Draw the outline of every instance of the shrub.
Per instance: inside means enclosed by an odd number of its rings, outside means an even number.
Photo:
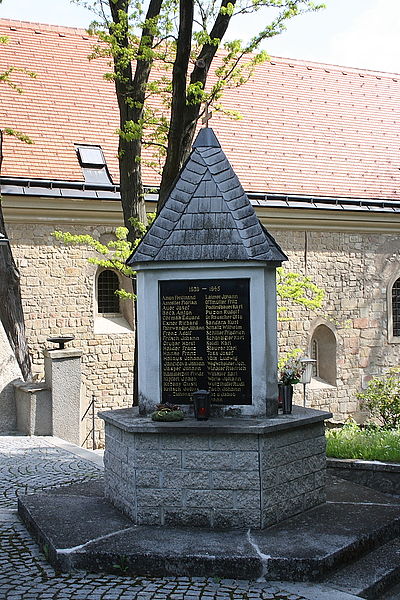
[[[361,401],[361,408],[367,408],[370,412],[372,417],[376,417],[385,428],[394,429],[400,427],[400,368],[391,368],[389,372],[381,377],[375,377],[369,383],[366,391],[357,394],[357,398]]]

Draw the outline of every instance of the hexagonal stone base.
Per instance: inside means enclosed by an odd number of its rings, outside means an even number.
[[[320,411],[295,407],[293,414],[267,419],[223,418],[200,422],[190,418],[178,423],[156,423],[147,418],[136,417],[132,408],[101,413],[106,423],[105,482],[105,496],[136,523],[142,525],[159,525],[225,529],[253,528],[262,529],[324,502],[326,463],[323,421],[331,415]]]

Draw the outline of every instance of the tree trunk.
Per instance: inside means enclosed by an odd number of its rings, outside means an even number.
[[[114,55],[115,86],[120,116],[119,155],[120,193],[124,222],[128,230],[128,240],[132,242],[140,235],[131,219],[147,224],[147,220],[141,167],[142,135],[140,124],[143,117],[146,88],[149,78],[153,61],[142,58],[146,49],[152,48],[155,34],[147,27],[143,26],[134,76],[133,75],[131,59],[127,60],[130,44],[129,35],[128,12],[130,0],[109,0],[109,4],[113,22],[118,28],[117,34],[110,28],[111,35],[117,35],[122,52]],[[133,401],[134,405],[138,405],[138,355],[137,332],[137,311],[134,305],[135,348],[134,353],[134,386]],[[159,15],[163,0],[150,0],[145,20],[154,19]],[[130,123],[137,127],[136,134],[132,138],[127,135],[127,127]],[[120,18],[125,13],[126,19]]]
[[[159,208],[164,204],[161,198],[165,201],[167,195],[170,187],[180,169],[183,154],[182,149],[182,145],[185,131],[184,118],[186,107],[186,98],[187,76],[191,47],[194,12],[194,4],[193,0],[180,0],[179,29],[177,43],[176,56],[173,67],[172,78],[172,95],[171,112],[166,159],[162,173],[162,178],[160,186],[160,191]]]
[[[0,319],[3,326],[13,352],[21,369],[22,375],[25,381],[31,379],[31,363],[26,338],[23,310],[21,298],[20,279],[19,272],[13,259],[10,244],[0,245]],[[1,205],[0,203],[0,232],[7,238]]]
[[[160,211],[166,200],[171,187],[181,168],[190,153],[198,119],[200,114],[201,104],[193,101],[187,94],[186,81],[188,63],[191,49],[188,45],[184,42],[177,46],[177,51],[173,73],[173,103],[175,95],[175,105],[180,108],[178,113],[174,115],[173,104],[169,133],[167,159],[163,170],[157,210]],[[210,44],[204,44],[196,59],[194,68],[190,77],[190,84],[201,83],[204,90],[211,63],[218,49],[218,45]],[[210,38],[222,40],[230,23],[231,15],[219,12],[210,33]],[[189,27],[187,20],[189,16],[189,6],[192,2],[181,0],[180,29],[180,34],[187,36]],[[181,68],[186,62],[185,85],[183,89],[179,82],[181,77]],[[235,5],[237,0],[223,0],[220,6],[226,8],[228,4]],[[170,153],[170,140],[174,150]],[[182,5],[184,5],[184,15],[182,15],[183,10]],[[175,70],[175,64],[180,67]],[[190,33],[193,28],[190,24]]]
[[[120,189],[121,200],[125,226],[129,229],[128,239],[133,242],[137,237],[137,232],[130,219],[137,219],[146,225],[147,221],[140,160],[142,147],[141,121],[143,117],[146,88],[148,82],[153,61],[148,58],[144,58],[146,49],[151,49],[154,41],[154,32],[146,26],[143,27],[134,76],[131,61],[128,57],[130,44],[129,35],[128,12],[130,0],[108,0],[114,25],[118,26],[115,34],[111,27],[110,34],[118,37],[118,46],[122,49],[114,57],[115,88],[119,107],[120,119],[119,155]],[[163,0],[150,0],[146,17],[146,21],[156,18],[160,12]],[[134,133],[128,131],[130,125],[134,125]]]

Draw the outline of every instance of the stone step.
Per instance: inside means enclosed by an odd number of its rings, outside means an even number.
[[[387,589],[382,595],[381,594],[377,600],[399,600],[400,596],[400,583],[399,583]]]
[[[77,568],[135,575],[153,575],[212,576],[247,579],[256,579],[263,576],[269,580],[320,581],[348,563],[358,561],[364,554],[377,552],[379,547],[400,534],[400,505],[399,500],[343,480],[331,483],[329,490],[330,502],[264,530],[211,530],[135,525],[106,502],[100,491],[91,489],[85,497],[83,487],[58,490],[56,494],[37,494],[19,498],[19,514],[41,545],[46,548],[49,559],[56,568],[65,571]]]
[[[356,595],[369,600],[376,600],[384,590],[400,582],[400,538],[397,537],[345,566],[323,580],[324,584],[336,589]]]
[[[282,579],[296,581],[316,581],[328,576],[328,574],[356,560],[400,535],[400,499],[376,491],[366,487],[336,478],[331,478],[328,494],[329,502],[314,509],[286,520],[264,531],[251,531],[252,538],[261,554],[268,557],[268,577],[272,579]]]

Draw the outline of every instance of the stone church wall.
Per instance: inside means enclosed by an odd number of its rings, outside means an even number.
[[[287,268],[307,275],[326,292],[326,301],[323,309],[315,313],[292,307],[288,313],[292,320],[279,323],[279,352],[300,348],[310,353],[312,334],[317,326],[323,324],[332,331],[336,344],[336,353],[332,352],[331,360],[336,362],[337,375],[333,386],[316,380],[308,387],[307,402],[312,407],[331,410],[336,420],[343,420],[349,414],[360,414],[356,394],[372,376],[400,363],[400,344],[388,343],[387,326],[387,286],[400,271],[397,235],[386,233],[353,233],[325,231],[288,231],[280,229],[271,232],[290,258]],[[130,406],[132,402],[134,332],[94,334],[95,301],[94,296],[96,267],[86,262],[92,252],[81,247],[66,246],[53,240],[50,234],[56,229],[68,230],[72,233],[90,233],[98,238],[111,228],[83,226],[69,227],[52,224],[21,224],[13,222],[7,226],[16,260],[21,272],[24,309],[29,343],[33,357],[34,371],[40,379],[43,373],[43,349],[50,347],[45,338],[55,334],[76,335],[72,346],[83,349],[82,367],[84,388],[82,414],[94,395],[96,402],[96,410]],[[101,421],[96,419],[97,444],[104,440]],[[295,401],[302,403],[302,386],[297,385]],[[89,434],[91,425],[90,416],[87,420],[87,430]],[[35,243],[31,242],[33,230]]]
[[[298,308],[290,310],[291,321],[281,322],[279,326],[279,344],[281,353],[299,347],[311,353],[311,339],[316,327],[321,324],[330,328],[336,339],[336,354],[331,352],[330,360],[336,361],[336,385],[327,385],[313,381],[307,391],[307,403],[316,408],[327,409],[333,412],[335,419],[342,420],[350,414],[360,417],[356,394],[364,388],[372,377],[380,374],[390,367],[400,365],[400,344],[388,342],[387,289],[395,278],[400,276],[399,247],[398,236],[386,233],[381,234],[316,231],[285,231],[279,230],[272,233],[285,250],[290,260],[285,265],[288,269],[308,275],[312,281],[325,290],[325,305],[319,312],[305,312]],[[302,403],[302,385],[297,385],[295,402]]]
[[[11,242],[14,256],[20,270],[24,309],[28,340],[33,360],[33,371],[40,380],[43,376],[43,348],[56,347],[45,340],[51,335],[74,335],[75,339],[69,346],[83,349],[82,370],[83,392],[82,415],[94,396],[96,410],[131,406],[133,397],[133,366],[134,336],[133,332],[99,334],[94,332],[95,301],[94,296],[96,266],[87,262],[87,258],[94,255],[92,251],[79,246],[66,246],[53,240],[50,234],[56,229],[82,234],[87,232],[97,238],[111,228],[83,226],[78,227],[37,224],[30,226],[12,223],[7,229]],[[102,420],[96,419],[97,443],[102,443],[104,439]],[[91,446],[91,411],[87,417],[88,446]],[[35,243],[30,239],[29,226],[34,230]]]

